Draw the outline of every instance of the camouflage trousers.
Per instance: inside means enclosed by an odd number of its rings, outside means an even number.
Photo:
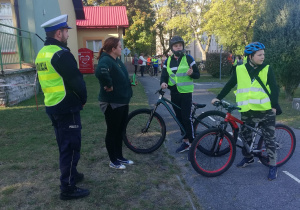
[[[276,157],[275,135],[275,118],[276,114],[271,110],[261,111],[257,111],[249,110],[251,111],[241,113],[241,120],[245,122],[248,126],[254,127],[256,123],[259,123],[259,126],[264,136],[264,139],[266,148],[270,163],[270,165],[275,166],[276,166],[276,161],[277,155]],[[241,126],[241,133],[245,140],[247,141],[248,145],[250,145],[252,141],[252,131],[244,126]],[[245,157],[251,157],[251,153],[249,155]]]

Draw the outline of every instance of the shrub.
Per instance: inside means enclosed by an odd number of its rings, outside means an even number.
[[[217,78],[220,76],[220,53],[208,53],[207,55],[207,59],[205,65],[205,70],[214,77]],[[228,53],[222,53],[222,59],[221,72],[222,76],[226,76],[230,75],[230,70],[232,66],[232,65],[227,59],[229,55]]]
[[[253,41],[258,41],[263,43],[266,47],[265,53],[266,63],[270,65],[274,71],[279,85],[283,87],[287,99],[292,100],[294,93],[300,82],[300,68],[299,70],[300,62],[300,0],[267,0],[265,8],[262,12],[260,17],[255,24]]]

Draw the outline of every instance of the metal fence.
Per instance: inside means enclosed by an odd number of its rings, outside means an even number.
[[[14,64],[18,64],[20,67],[21,70],[22,68],[22,64],[26,63],[30,64],[34,64],[35,55],[32,43],[32,37],[34,34],[28,31],[22,30],[21,29],[10,26],[4,24],[0,24],[0,49],[1,53],[0,58],[1,73],[4,74],[4,65]]]

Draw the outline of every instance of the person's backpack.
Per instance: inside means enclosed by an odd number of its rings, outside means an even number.
[[[143,62],[140,58],[138,61],[138,64],[143,64]]]
[[[134,65],[134,57],[132,60],[132,65]]]

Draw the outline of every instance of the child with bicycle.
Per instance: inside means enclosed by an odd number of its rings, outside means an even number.
[[[173,54],[166,59],[164,63],[161,75],[161,82],[160,80],[161,88],[164,89],[169,88],[171,93],[171,101],[179,107],[180,109],[174,106],[173,107],[176,116],[180,122],[183,126],[186,132],[186,136],[184,136],[183,142],[176,152],[179,153],[189,150],[191,144],[194,139],[194,134],[192,122],[191,118],[192,100],[192,95],[194,88],[193,79],[197,79],[200,77],[200,73],[196,64],[192,56],[184,54],[184,40],[179,36],[173,36],[170,41],[169,46]]]
[[[264,51],[265,47],[262,43],[254,42],[246,46],[244,52],[247,57],[247,63],[236,67],[236,70],[234,70],[230,79],[218,95],[217,97],[212,100],[212,104],[224,98],[229,93],[231,89],[237,85],[236,98],[237,105],[241,108],[241,120],[250,126],[254,127],[256,123],[259,123],[260,128],[265,137],[265,143],[267,150],[269,161],[269,167],[268,180],[273,180],[277,178],[276,154],[275,135],[275,124],[276,108],[279,112],[278,97],[279,91],[276,82],[274,74],[270,66],[264,63]],[[252,154],[244,154],[244,158],[236,167],[244,167],[255,162]],[[241,133],[250,146],[252,139],[252,131],[244,126],[241,126]],[[270,94],[266,93],[265,88]]]

